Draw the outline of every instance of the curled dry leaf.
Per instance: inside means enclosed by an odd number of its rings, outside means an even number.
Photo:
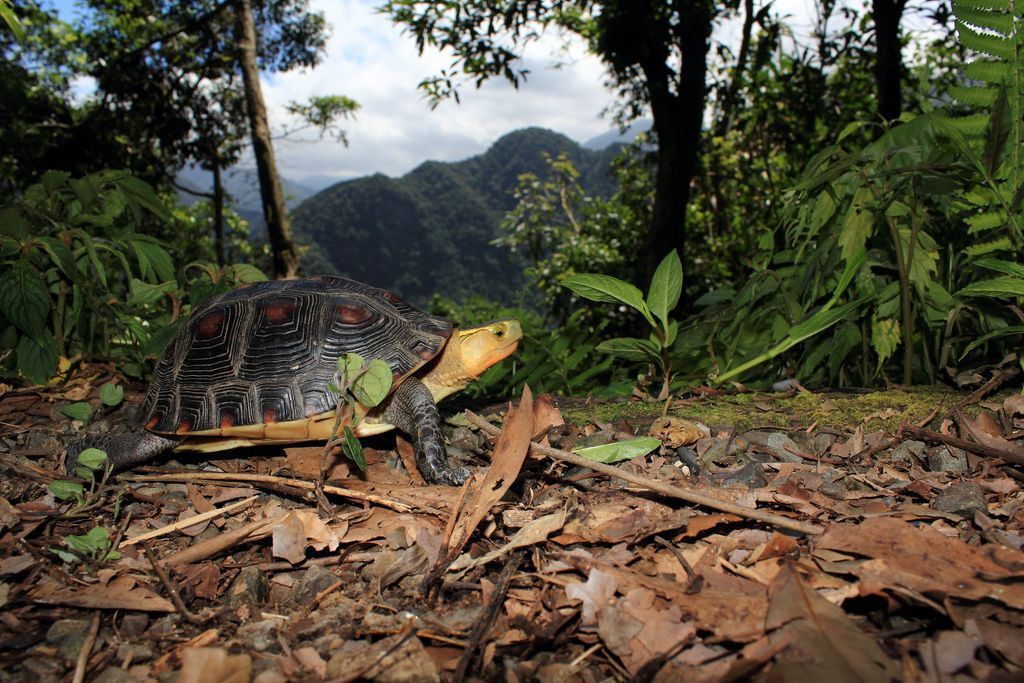
[[[694,423],[674,416],[661,416],[654,421],[648,431],[648,435],[659,440],[666,446],[673,448],[692,445],[708,434]]]

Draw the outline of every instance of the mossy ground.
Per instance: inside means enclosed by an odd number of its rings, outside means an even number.
[[[862,424],[866,429],[895,431],[903,420],[919,422],[937,411],[941,415],[965,396],[944,387],[886,388],[873,391],[828,391],[785,394],[756,392],[691,398],[674,401],[670,414],[712,426],[734,426],[739,430],[761,427],[805,428],[815,423],[837,429],[853,429]],[[593,402],[562,407],[565,417],[576,423],[592,421],[614,422],[620,420],[643,421],[661,414],[663,404],[635,401]],[[973,414],[978,408],[973,406],[967,411]]]

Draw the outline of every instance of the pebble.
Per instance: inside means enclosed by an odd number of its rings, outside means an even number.
[[[122,669],[117,666],[112,665],[104,669],[101,673],[91,680],[94,683],[134,683],[135,679],[128,671]]]
[[[321,592],[337,583],[338,579],[330,570],[318,565],[313,565],[304,573],[296,584],[292,592],[291,600],[298,605],[310,605],[315,597]]]
[[[278,635],[279,620],[266,619],[261,621],[246,623],[239,627],[236,633],[237,638],[245,648],[261,652],[280,653],[281,649]]]
[[[134,638],[140,636],[145,631],[149,624],[149,616],[143,613],[130,613],[125,615],[121,620],[117,630],[119,634],[122,638]]]
[[[249,566],[242,569],[231,585],[228,592],[228,605],[235,609],[243,606],[253,608],[263,604],[269,591],[269,583],[266,574],[254,566]]]
[[[982,487],[972,482],[958,482],[950,485],[936,496],[934,506],[937,511],[950,512],[967,516],[973,516],[976,511],[985,512],[987,508],[986,499]]]
[[[720,473],[712,477],[722,486],[727,487],[734,487],[761,488],[767,485],[767,479],[764,466],[760,463],[755,462],[751,462],[744,465],[736,471]]]
[[[941,446],[928,454],[927,459],[928,466],[931,471],[940,472],[967,472],[969,468],[966,452],[964,450],[950,446]]]
[[[897,463],[913,464],[921,459],[926,446],[924,442],[913,440],[906,440],[901,442],[890,451],[889,458],[890,462]]]
[[[46,638],[47,642],[57,645],[64,659],[68,661],[75,661],[84,642],[89,628],[88,620],[70,619],[62,619],[54,622],[47,631]]]

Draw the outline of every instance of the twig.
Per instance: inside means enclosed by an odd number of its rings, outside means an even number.
[[[193,545],[163,560],[164,567],[169,567],[196,562],[211,556],[222,550],[229,548],[250,538],[269,531],[276,524],[280,523],[287,515],[281,515],[274,518],[258,520],[215,537]]]
[[[503,604],[513,576],[521,563],[522,558],[521,554],[513,554],[505,565],[497,580],[491,596],[480,617],[475,623],[459,661],[452,679],[454,683],[460,683],[464,680],[469,666],[480,649],[484,639],[491,628]]]
[[[703,576],[697,574],[679,548],[660,536],[656,536],[654,540],[661,545],[669,550],[676,558],[686,573],[688,580],[684,590],[688,594],[699,593],[703,585]]]
[[[123,548],[140,542],[149,540],[176,531],[190,527],[226,513],[231,512],[255,501],[257,497],[252,497],[220,508],[216,508],[176,522],[125,540],[119,544],[117,548]]]
[[[173,473],[169,474],[123,476],[122,480],[142,482],[158,482],[162,481],[183,482],[215,481],[255,483],[259,484],[266,483],[289,486],[311,491],[316,491],[316,483],[304,480],[266,475],[235,473],[197,472],[186,474]],[[410,512],[417,509],[437,515],[442,513],[435,509],[386,497],[337,486],[323,485],[323,492],[356,500],[376,504],[402,512]]]
[[[185,605],[176,586],[171,580],[160,564],[149,544],[143,543],[142,548],[153,569],[168,595],[179,613],[192,624],[200,625],[206,621],[192,613]]]
[[[578,466],[587,468],[637,485],[668,496],[713,509],[810,535],[818,535],[824,533],[824,528],[819,525],[800,521],[761,510],[749,508],[711,496],[684,489],[585,458],[576,454],[530,442],[530,447],[534,452]],[[470,421],[492,436],[496,436],[501,432],[496,427],[469,410],[464,413]]]
[[[100,611],[96,610],[93,614],[91,618],[88,632],[80,650],[76,662],[76,666],[73,678],[73,683],[83,683],[85,676],[89,655],[95,643],[98,634],[100,623]]]
[[[934,431],[907,424],[903,424],[899,430],[919,439],[948,445],[986,457],[998,458],[1017,465],[1024,465],[1024,456],[1008,450],[942,434]]]

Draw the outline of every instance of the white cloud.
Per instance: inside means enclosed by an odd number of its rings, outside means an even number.
[[[290,101],[304,101],[313,95],[344,94],[362,104],[355,121],[344,122],[351,146],[325,140],[313,143],[282,140],[275,143],[281,174],[300,181],[307,176],[329,175],[339,180],[379,172],[394,176],[404,174],[426,159],[452,161],[481,153],[503,134],[529,125],[553,129],[581,142],[612,128],[612,122],[599,116],[615,96],[603,86],[604,69],[597,58],[587,54],[579,38],[570,39],[568,54],[560,51],[564,38],[549,34],[527,48],[525,65],[531,72],[518,91],[502,79],[493,79],[478,90],[469,82],[460,89],[461,105],[448,100],[432,111],[416,86],[422,79],[438,74],[451,60],[433,49],[418,56],[414,40],[375,10],[380,0],[313,0],[312,7],[323,12],[333,29],[324,60],[314,69],[266,77],[263,84],[272,124],[285,122],[284,106]]]

